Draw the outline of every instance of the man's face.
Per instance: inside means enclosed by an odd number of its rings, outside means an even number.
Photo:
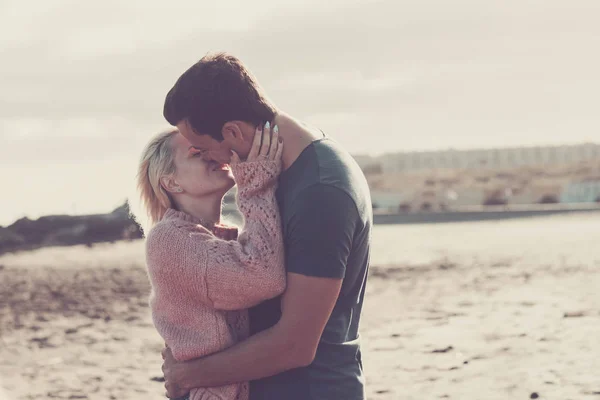
[[[204,158],[210,161],[215,161],[222,164],[229,164],[231,161],[231,147],[225,140],[220,142],[208,135],[200,135],[196,133],[188,122],[185,120],[177,124],[177,127],[180,132],[195,148],[204,152],[203,157]]]

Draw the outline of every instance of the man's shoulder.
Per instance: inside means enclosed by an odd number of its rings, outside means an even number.
[[[369,189],[365,176],[353,157],[339,144],[332,139],[324,138],[312,143],[310,147],[301,157],[291,173],[287,175],[286,181],[281,189],[284,194],[284,200],[281,204],[284,209],[296,208],[303,202],[315,203],[314,207],[325,206],[331,204],[351,202],[363,216],[371,203]]]
[[[339,144],[332,140],[327,140],[317,149],[319,164],[319,177],[318,184],[336,188],[347,195],[352,201],[362,216],[366,216],[367,211],[371,208],[370,190],[365,176],[362,170],[351,154],[344,149]]]
[[[365,189],[366,179],[362,170],[352,155],[339,144],[331,139],[326,139],[319,143],[315,148],[316,158],[319,168],[319,182],[327,184],[354,192],[358,189]]]

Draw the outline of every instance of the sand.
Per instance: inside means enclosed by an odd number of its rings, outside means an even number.
[[[369,399],[530,399],[600,399],[600,224],[600,213],[513,221],[376,228],[373,261],[361,330]],[[150,322],[147,305],[148,283],[143,264],[143,245],[140,241],[64,248],[51,248],[0,257],[0,383],[7,399],[164,399],[160,371],[162,342]]]

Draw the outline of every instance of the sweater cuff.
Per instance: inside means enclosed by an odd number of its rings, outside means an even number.
[[[276,162],[271,160],[262,160],[256,161],[235,163],[231,165],[232,172],[238,187],[238,192],[242,192],[249,188],[251,192],[261,191],[275,184],[281,171],[280,162]]]

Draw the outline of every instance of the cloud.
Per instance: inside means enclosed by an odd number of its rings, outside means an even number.
[[[195,24],[196,28],[181,38],[180,20],[163,20],[161,29],[155,29],[160,24],[155,15],[144,28],[127,25],[126,10],[111,12],[121,18],[108,18],[105,7],[84,11],[82,4],[69,11],[71,15],[94,13],[92,26],[82,26],[82,21],[76,17],[68,18],[53,32],[47,22],[39,24],[54,33],[49,37],[30,38],[28,46],[7,48],[4,52],[6,74],[0,79],[2,86],[8,89],[0,97],[1,116],[16,118],[34,115],[44,118],[118,114],[141,118],[159,111],[165,93],[182,71],[208,51],[225,49],[239,55],[253,67],[265,84],[301,73],[368,70],[379,61],[368,56],[370,38],[377,34],[379,24],[357,25],[358,29],[349,27],[358,21],[359,8],[355,6],[346,16],[350,19],[346,27],[332,10],[322,15],[314,12],[263,18],[245,31]],[[98,21],[108,21],[102,26],[98,26]],[[177,33],[168,32],[172,25]],[[50,13],[49,18],[59,17]],[[369,34],[369,28],[377,29]]]
[[[90,118],[78,118],[52,121],[44,120],[17,120],[12,123],[0,123],[0,129],[4,134],[0,151],[0,155],[3,165],[18,166],[29,166],[51,168],[56,165],[70,165],[77,170],[85,164],[97,162],[132,161],[137,162],[143,147],[148,141],[150,137],[160,131],[150,124],[138,123],[122,118],[107,118],[102,121]],[[167,129],[168,125],[163,123],[163,129]]]
[[[6,222],[23,212],[33,215],[66,210],[80,212],[105,211],[122,200],[142,147],[150,136],[168,126],[161,116],[164,96],[180,74],[207,52],[225,50],[237,55],[250,67],[275,103],[291,114],[323,129],[353,152],[374,153],[446,147],[464,148],[535,144],[551,144],[596,139],[600,121],[596,108],[600,91],[598,48],[600,4],[597,0],[493,0],[328,0],[278,0],[210,2],[189,1],[151,2],[141,0],[90,2],[71,0],[48,0],[34,4],[17,0],[0,1],[0,158],[3,162],[0,177],[9,190],[0,220]]]
[[[59,121],[65,129],[77,125],[63,121],[83,119],[112,127],[110,119],[119,118],[153,131],[164,124],[161,114],[164,96],[179,74],[208,51],[227,50],[241,57],[250,66],[276,103],[299,117],[336,121],[342,115],[351,113],[358,126],[376,122],[379,133],[392,123],[397,126],[397,136],[409,138],[416,132],[422,141],[415,142],[415,147],[438,143],[443,146],[449,143],[448,130],[460,146],[474,139],[481,145],[480,132],[487,129],[492,136],[514,130],[531,133],[536,141],[543,139],[534,131],[552,129],[561,136],[566,133],[555,128],[565,121],[584,120],[597,128],[593,98],[600,86],[595,75],[600,66],[600,58],[589,50],[600,31],[596,26],[597,1],[573,0],[567,9],[560,0],[543,2],[513,0],[486,2],[462,0],[456,2],[399,0],[335,2],[328,6],[315,1],[306,5],[299,1],[283,8],[272,0],[250,6],[240,1],[206,8],[193,1],[161,5],[111,0],[103,3],[57,1],[36,12],[20,2],[11,1],[12,13],[5,14],[3,33],[10,29],[14,40],[2,41],[3,73],[0,77],[0,119],[10,126],[24,120]],[[344,124],[343,135],[356,136],[360,130]],[[107,136],[119,137],[119,130],[105,129]],[[49,131],[47,137],[65,135],[59,131]],[[399,141],[391,147],[402,147]]]

